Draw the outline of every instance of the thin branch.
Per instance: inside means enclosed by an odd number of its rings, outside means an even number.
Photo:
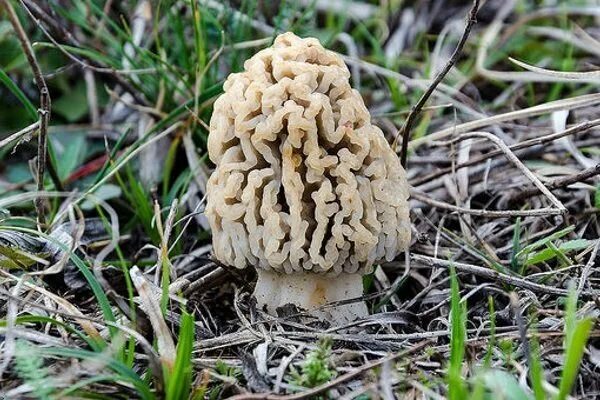
[[[37,158],[37,191],[40,192],[44,190],[44,176],[47,154],[47,135],[48,123],[50,116],[50,98],[48,89],[37,61],[30,42],[26,34],[10,1],[6,0],[2,0],[11,23],[31,68],[40,94],[40,108],[38,111],[40,117],[39,128]],[[45,201],[42,197],[35,199],[35,203],[37,214],[37,219],[39,226],[45,223],[44,207]]]
[[[596,261],[596,257],[600,248],[600,240],[597,240],[595,245],[591,253],[590,257],[588,261],[584,267],[580,275],[579,282],[577,288],[577,295],[579,298],[581,293],[584,289],[584,287],[592,269],[595,265]]]
[[[545,208],[529,210],[495,210],[473,209],[457,206],[441,201],[429,198],[425,193],[414,190],[410,191],[411,198],[418,201],[429,205],[433,207],[444,209],[462,214],[472,215],[490,218],[530,217],[535,216],[561,215],[565,213],[560,209],[547,207]]]
[[[502,273],[492,269],[475,265],[440,259],[414,253],[410,255],[413,261],[422,263],[428,266],[446,268],[454,267],[459,271],[468,273],[495,281],[530,290],[536,293],[543,293],[561,296],[565,296],[569,293],[566,289],[540,284],[517,276],[513,276]],[[581,295],[591,299],[598,294],[594,292],[586,291],[582,291]]]
[[[550,134],[530,139],[508,146],[511,151],[520,150],[526,148],[545,144],[563,137],[580,133],[585,132],[594,127],[600,125],[600,119],[595,119],[590,121],[586,121],[559,132],[554,132]],[[417,177],[409,183],[413,186],[419,186],[425,183],[462,168],[474,165],[480,163],[503,153],[501,149],[496,149],[481,155],[473,157],[467,161],[457,164],[452,167],[446,167],[421,177]]]
[[[17,132],[10,135],[4,139],[0,141],[0,149],[9,144],[15,141],[20,140],[25,136],[37,130],[40,124],[40,121],[36,121],[36,122],[28,126]]]
[[[471,132],[459,135],[454,141],[459,141],[475,137],[481,137],[493,142],[516,167],[536,186],[536,189],[543,193],[556,208],[563,214],[568,211],[565,207],[550,191],[521,161],[502,140],[488,132],[482,132]]]
[[[583,181],[600,174],[600,163],[594,166],[586,169],[576,174],[570,175],[552,180],[551,182],[545,184],[545,187],[549,190],[559,189],[578,182]],[[536,195],[540,192],[539,188],[535,187],[516,193],[511,199],[512,202],[520,201]]]
[[[203,286],[212,281],[214,281],[225,276],[227,271],[221,267],[217,267],[217,268],[203,276],[194,281],[187,284],[184,290],[184,295],[188,295],[194,292],[197,292],[199,288]]]
[[[536,186],[536,189],[543,193],[556,208],[545,208],[530,210],[512,210],[506,211],[471,209],[457,206],[429,198],[426,194],[411,188],[411,194],[412,198],[435,207],[458,212],[462,214],[468,214],[482,216],[490,218],[502,218],[520,216],[562,215],[567,213],[567,209],[552,193],[520,160],[503,141],[488,132],[468,132],[460,135],[450,142],[456,142],[471,138],[484,138],[494,143],[507,158],[511,162]]]
[[[468,38],[473,25],[477,22],[476,17],[479,7],[479,0],[474,0],[473,5],[469,12],[468,17],[463,34],[452,55],[442,70],[438,74],[418,101],[416,105],[412,107],[411,111],[400,130],[396,135],[392,148],[397,149],[397,141],[400,136],[402,137],[402,146],[400,154],[402,167],[406,168],[408,145],[410,131],[416,118],[431,95],[457,61]]]

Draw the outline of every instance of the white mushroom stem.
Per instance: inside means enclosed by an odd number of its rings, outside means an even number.
[[[296,305],[299,309],[312,311],[322,306],[330,303],[359,298],[363,295],[363,289],[362,274],[356,274],[342,273],[336,276],[320,274],[310,272],[287,274],[257,269],[258,279],[254,294],[260,309],[264,309],[272,315],[277,315],[276,309],[289,304]],[[354,301],[349,303],[325,308],[311,312],[311,315],[330,321],[336,324],[341,324],[368,316],[368,310],[364,301]]]

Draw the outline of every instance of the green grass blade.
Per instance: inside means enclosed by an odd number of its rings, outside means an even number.
[[[106,342],[103,341],[100,343],[101,338],[91,338],[68,323],[62,322],[50,317],[33,315],[26,315],[18,317],[15,321],[17,325],[24,324],[38,323],[41,324],[48,323],[64,329],[68,332],[79,337],[83,341],[88,344],[92,350],[99,351],[106,347]],[[6,320],[0,320],[0,326],[6,326]]]
[[[66,396],[68,396],[91,384],[99,382],[113,382],[119,380],[119,375],[107,374],[106,375],[102,374],[85,379],[77,382],[58,393],[57,394],[56,399],[70,398]]]
[[[545,247],[547,243],[559,239],[572,232],[576,228],[573,225],[566,228],[556,232],[522,248],[515,256],[519,258],[524,256],[541,247]]]
[[[556,398],[560,400],[566,399],[571,391],[579,370],[580,365],[591,330],[595,321],[591,318],[585,318],[581,320],[577,321],[577,293],[574,284],[570,284],[569,290],[569,294],[566,300],[564,323],[564,336],[563,347],[565,354],[565,360],[561,376],[559,388],[559,393]]]
[[[87,48],[82,48],[66,45],[61,45],[62,49],[72,54],[82,56],[86,58],[97,62],[104,65],[108,65],[114,68],[119,68],[119,65],[115,64],[112,59],[94,50]],[[34,47],[45,48],[50,48],[57,49],[57,46],[55,44],[48,42],[36,42]]]
[[[192,315],[184,311],[181,318],[181,326],[177,345],[175,365],[170,373],[166,373],[167,379],[165,396],[166,400],[184,400],[188,399],[191,392],[192,374],[193,370],[191,360],[194,338],[194,319]]]
[[[569,346],[566,352],[564,365],[559,386],[559,393],[557,397],[558,400],[565,400],[571,391],[576,379],[584,352],[587,341],[594,323],[593,319],[587,317],[586,319],[579,321],[574,328]]]
[[[146,233],[151,239],[152,243],[158,245],[160,242],[160,237],[152,223],[154,217],[154,213],[151,196],[134,174],[132,168],[128,165],[125,169],[127,181],[123,182],[119,180],[124,193],[131,203],[136,215],[142,224]]]
[[[15,97],[22,103],[31,119],[31,123],[38,119],[37,109],[18,86],[16,85],[4,71],[5,70],[0,69],[0,80]]]
[[[119,138],[111,150],[109,155],[101,170],[97,174],[94,179],[94,184],[98,183],[99,180],[104,176],[106,172],[109,168],[111,164],[112,160],[114,160],[117,155],[118,151],[122,148],[128,135],[129,135],[130,129],[128,128]]]
[[[122,381],[132,384],[142,399],[147,400],[154,400],[155,397],[150,388],[135,372],[122,363],[110,357],[104,353],[98,353],[79,349],[63,347],[50,347],[46,348],[39,348],[38,350],[42,355],[55,356],[69,358],[76,358],[86,360],[98,361],[104,364],[118,375],[116,381]]]
[[[60,247],[64,251],[68,253],[70,258],[73,263],[82,274],[88,283],[98,302],[103,314],[104,319],[111,322],[116,322],[116,320],[109,301],[100,284],[83,260],[76,254],[69,249],[62,243],[50,236],[32,229],[15,226],[1,226],[0,230],[11,230],[23,232],[36,236],[40,236]],[[109,327],[112,337],[117,333],[117,329],[113,327]]]
[[[534,394],[535,400],[545,400],[546,396],[545,392],[543,388],[543,371],[541,361],[540,348],[539,343],[535,335],[531,337],[530,346],[530,356],[529,358],[530,362],[529,377]]]
[[[463,359],[465,350],[466,332],[465,328],[466,320],[466,310],[464,302],[461,305],[459,286],[454,268],[451,269],[451,302],[450,321],[451,325],[450,344],[450,363],[448,369],[448,391],[450,400],[460,400],[466,398],[466,392],[465,383],[461,375]]]
[[[577,321],[577,295],[574,284],[570,284],[569,289],[569,293],[565,303],[564,332],[563,349],[566,353],[569,349],[571,342],[575,329]]]
[[[521,217],[517,218],[515,223],[512,241],[511,258],[510,264],[513,271],[519,271],[519,260],[517,255],[520,250],[520,245],[521,231],[520,227],[521,223]]]
[[[127,149],[115,162],[112,167],[103,171],[102,175],[98,176],[94,185],[87,190],[84,196],[80,197],[83,199],[85,195],[93,193],[111,176],[111,172],[122,167],[125,163],[124,161],[137,149],[146,142],[155,134],[161,131],[174,123],[183,115],[188,112],[189,108],[194,104],[195,98],[191,98],[183,104],[172,111],[165,118],[160,121],[138,141]],[[203,93],[199,95],[198,100],[199,104],[200,104],[208,100],[221,93],[223,89],[221,82],[212,86],[203,91]]]

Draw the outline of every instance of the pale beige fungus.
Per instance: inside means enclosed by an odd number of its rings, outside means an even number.
[[[224,93],[215,102],[208,143],[209,156],[216,166],[207,186],[208,201],[206,211],[212,230],[214,255],[220,262],[239,268],[253,266],[262,270],[288,274],[311,273],[334,275],[370,272],[374,263],[383,260],[391,260],[409,244],[408,187],[403,169],[379,128],[374,125],[359,93],[350,87],[348,69],[339,56],[327,50],[314,38],[301,39],[290,32],[277,37],[272,47],[262,50],[245,62],[244,72],[231,74],[224,84]]]

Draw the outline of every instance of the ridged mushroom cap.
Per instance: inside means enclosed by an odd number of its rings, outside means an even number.
[[[410,232],[407,183],[404,170],[380,129],[371,123],[370,115],[359,93],[350,87],[350,72],[339,55],[323,48],[316,38],[301,39],[290,32],[277,37],[272,47],[262,50],[245,62],[243,72],[231,74],[224,83],[224,93],[215,101],[208,142],[209,155],[216,167],[208,182],[206,215],[211,225],[214,256],[222,262],[240,269],[249,266],[288,273],[307,271],[332,274],[369,272],[376,261],[392,259],[409,244]]]

